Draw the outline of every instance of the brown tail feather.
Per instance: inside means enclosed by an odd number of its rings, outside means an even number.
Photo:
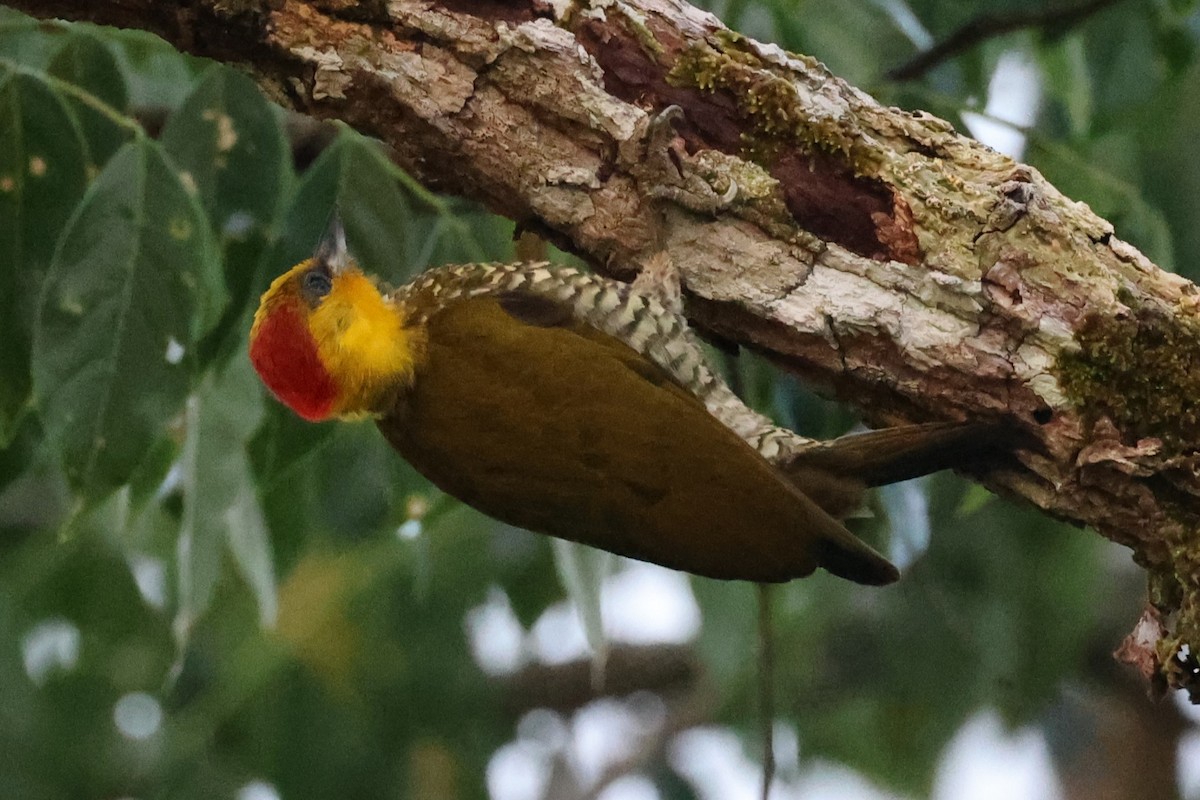
[[[967,466],[982,460],[1000,441],[1001,427],[990,423],[939,422],[895,427],[844,436],[799,452],[781,466],[784,472],[800,481],[814,470],[870,487],[906,480],[944,469]]]
[[[826,570],[835,575],[861,584],[879,586],[895,582],[900,576],[899,570],[889,561],[868,545],[855,537],[849,536],[842,538],[825,538],[818,541],[815,546],[815,555],[817,563]]]

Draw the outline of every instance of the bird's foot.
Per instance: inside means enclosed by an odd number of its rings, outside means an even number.
[[[680,106],[672,105],[664,109],[649,121],[644,138],[645,149],[640,172],[648,197],[668,200],[696,213],[714,215],[729,207],[738,196],[738,184],[728,176],[715,176],[718,186],[711,182],[696,169],[696,161],[682,145],[674,125],[685,118]]]

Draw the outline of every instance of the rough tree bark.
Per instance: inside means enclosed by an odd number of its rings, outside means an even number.
[[[689,316],[711,331],[759,350],[886,423],[953,418],[990,418],[1012,426],[1022,444],[1012,462],[979,472],[982,482],[1127,545],[1149,573],[1152,603],[1121,652],[1160,687],[1190,686],[1199,669],[1190,643],[1200,643],[1200,471],[1200,372],[1200,320],[1196,285],[1157,268],[1086,207],[1061,195],[1035,171],[958,134],[941,119],[881,106],[812,60],[738,35],[680,0],[386,0],[0,0],[29,14],[148,29],[187,51],[247,68],[276,101],[317,117],[338,118],[390,144],[401,164],[431,186],[473,198],[582,255],[608,273],[629,278],[649,254],[666,247],[683,274]],[[669,104],[684,111],[672,127],[652,122]]]

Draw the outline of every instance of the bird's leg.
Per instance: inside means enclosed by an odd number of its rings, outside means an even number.
[[[676,315],[683,316],[681,277],[668,252],[663,249],[646,258],[638,275],[632,283],[633,291],[655,297],[665,309]]]

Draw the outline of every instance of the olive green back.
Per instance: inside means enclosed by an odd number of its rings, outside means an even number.
[[[700,400],[674,382],[668,374],[613,337],[570,318],[543,325],[520,321],[505,311],[497,297],[480,296],[453,302],[427,320],[428,350],[411,387],[378,425],[399,452],[440,488],[493,517],[512,524],[666,566],[716,578],[781,581],[808,575],[817,565],[861,583],[884,583],[896,579],[895,569],[792,486],[744,441],[709,414]]]

